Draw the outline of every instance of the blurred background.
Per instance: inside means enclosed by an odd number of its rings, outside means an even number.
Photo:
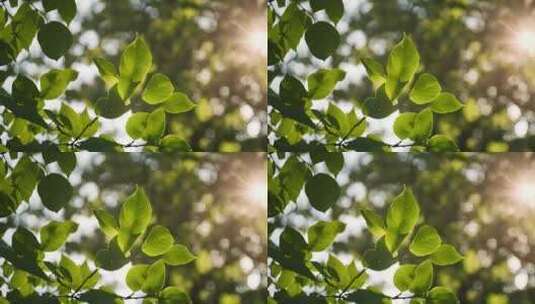
[[[9,226],[19,225],[36,230],[50,219],[71,219],[80,225],[78,231],[70,237],[64,250],[76,263],[81,263],[86,259],[93,260],[97,251],[106,245],[106,241],[91,210],[95,208],[104,208],[118,216],[121,204],[135,189],[136,184],[143,187],[152,203],[154,222],[169,228],[178,243],[186,245],[198,257],[195,262],[183,266],[167,267],[167,286],[176,286],[188,291],[194,303],[233,304],[247,303],[256,304],[265,303],[266,293],[265,269],[267,252],[266,244],[267,190],[265,153],[210,154],[188,153],[176,155],[141,153],[112,153],[108,154],[78,153],[78,167],[70,177],[70,181],[75,187],[75,196],[68,207],[58,214],[44,210],[36,192],[33,196],[30,204],[23,204],[18,211],[19,216],[10,218]],[[101,271],[102,282],[114,288],[117,294],[124,295],[131,294],[124,280],[132,264],[128,264],[114,272]],[[132,262],[136,264],[154,261],[142,255],[134,255]],[[48,253],[45,259],[54,261],[60,258],[58,253]],[[10,240],[13,230],[8,230],[4,236],[5,240]],[[52,164],[49,169],[54,173],[57,165]]]
[[[454,138],[462,151],[487,151],[492,152],[515,151],[532,151],[535,147],[535,104],[534,100],[535,84],[535,0],[345,0],[345,16],[336,27],[342,35],[342,43],[336,54],[325,62],[312,58],[303,40],[296,55],[289,55],[290,63],[283,68],[304,80],[308,74],[321,67],[338,67],[348,72],[345,80],[331,99],[347,111],[359,100],[366,98],[373,91],[370,82],[366,80],[364,67],[359,63],[359,58],[369,56],[379,59],[385,64],[389,50],[400,40],[404,32],[412,36],[418,48],[425,71],[437,76],[445,90],[453,92],[466,105],[463,111],[437,117],[436,131]],[[397,139],[391,130],[396,114],[381,121],[371,120],[371,132],[384,134],[387,141]],[[401,100],[402,110],[414,110],[409,100]],[[317,12],[318,21],[327,17]],[[278,87],[278,80],[273,83],[274,88]],[[317,107],[326,106],[325,102]]]
[[[29,51],[19,56],[15,69],[37,78],[51,67],[70,66],[81,73],[66,98],[70,105],[79,110],[105,94],[105,88],[92,61],[95,57],[100,56],[110,59],[118,66],[120,55],[125,46],[133,40],[137,34],[145,36],[153,54],[154,69],[169,76],[178,90],[187,94],[198,106],[194,112],[168,116],[168,132],[180,135],[190,143],[194,151],[264,151],[266,131],[266,62],[267,50],[265,1],[261,0],[97,0],[77,0],[78,14],[69,27],[74,36],[75,43],[66,57],[57,62],[43,57],[36,39]],[[115,120],[101,119],[104,131],[115,135],[122,142],[130,140],[124,129],[129,113]],[[146,111],[146,105],[138,97],[133,102],[133,111]],[[57,12],[53,11],[49,14],[49,20],[58,19]],[[13,79],[8,79],[4,87],[9,88]],[[36,1],[35,6],[41,9],[41,1]]]
[[[290,204],[285,211],[285,215],[270,219],[277,229],[270,236],[270,240],[277,241],[282,227],[291,226],[303,232],[317,220],[338,219],[348,226],[338,237],[330,251],[345,263],[349,263],[354,257],[358,262],[360,253],[373,246],[373,240],[358,209],[368,207],[384,215],[388,205],[402,190],[404,185],[411,186],[420,204],[424,221],[437,228],[444,241],[455,245],[465,257],[463,262],[452,266],[435,268],[435,283],[455,289],[461,303],[492,304],[531,304],[535,298],[535,182],[535,154],[529,153],[471,154],[466,153],[450,154],[420,154],[396,153],[390,154],[344,153],[345,167],[336,179],[342,187],[342,199],[327,213],[316,212],[309,204],[303,190],[296,204]],[[392,279],[398,265],[381,272],[370,271],[371,285],[382,287],[386,294],[398,294]],[[314,259],[320,260],[327,259],[327,253],[314,254]],[[327,172],[323,164],[315,166],[318,172]],[[308,160],[308,155],[302,155],[303,159]],[[399,304],[407,303],[397,299]]]

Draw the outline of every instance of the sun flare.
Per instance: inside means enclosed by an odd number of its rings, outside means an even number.
[[[521,30],[515,34],[515,44],[522,50],[530,54],[535,54],[535,31],[527,30]]]
[[[267,42],[267,32],[265,28],[259,26],[248,31],[245,35],[245,45],[253,51],[259,52],[262,56],[266,56],[268,51]]]
[[[535,182],[530,181],[526,180],[521,180],[523,181],[518,181],[513,187],[512,191],[512,195],[515,200],[524,204],[528,204],[531,206],[535,207]]]

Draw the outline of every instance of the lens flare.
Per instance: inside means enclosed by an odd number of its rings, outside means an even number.
[[[512,195],[515,200],[523,204],[526,204],[535,207],[535,183],[527,180],[521,180],[514,183],[512,190]]]
[[[535,53],[535,31],[526,30],[522,30],[515,33],[515,43],[521,50],[530,54],[530,55],[534,55]]]
[[[261,56],[266,56],[268,51],[267,42],[267,32],[265,28],[260,27],[256,27],[251,30],[246,32],[245,37],[245,45],[253,51],[259,52]]]
[[[244,188],[244,195],[245,199],[250,200],[250,202],[263,206],[267,206],[267,194],[268,190],[267,182],[265,179],[257,178],[249,182]]]

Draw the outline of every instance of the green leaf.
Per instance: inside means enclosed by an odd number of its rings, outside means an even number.
[[[410,98],[414,103],[419,105],[426,104],[431,102],[438,97],[442,89],[440,84],[436,78],[432,74],[425,73],[420,75],[410,93]]]
[[[377,119],[382,119],[387,117],[391,115],[396,109],[393,103],[389,99],[386,94],[385,90],[385,86],[381,86],[378,90],[376,96],[366,98],[362,105],[362,109],[364,114],[370,117]]]
[[[141,264],[137,264],[139,265],[133,265],[129,270],[126,277],[126,283],[129,288],[133,291],[137,291],[141,289],[146,279],[147,275],[147,271],[149,267],[149,265]]]
[[[160,225],[155,225],[151,230],[149,234],[145,240],[142,246],[142,251],[147,255],[151,257],[162,255],[168,251],[173,245],[174,239],[172,235],[167,228]]]
[[[354,303],[365,304],[385,304],[384,300],[388,299],[387,298],[386,296],[382,294],[372,290],[366,289],[362,289],[356,291],[349,294],[345,297],[347,301]]]
[[[329,273],[333,276],[337,286],[341,288],[345,288],[350,282],[350,279],[349,274],[347,268],[339,259],[332,255],[329,255],[328,262],[327,260],[327,265]]]
[[[455,264],[463,260],[463,257],[452,245],[444,244],[439,247],[439,248],[435,250],[431,256],[431,260],[435,265],[445,266]]]
[[[459,303],[459,302],[456,296],[450,289],[443,287],[436,287],[432,289],[431,290],[428,295],[428,302],[431,304],[455,304]]]
[[[128,120],[126,126],[126,130],[128,135],[134,139],[141,138],[150,142],[157,142],[163,134],[165,130],[165,113],[163,109],[158,109],[151,113],[138,112],[131,115]]]
[[[160,294],[160,298],[158,303],[165,304],[189,304],[191,303],[191,299],[189,297],[185,292],[180,289],[176,287],[166,287]]]
[[[400,247],[407,237],[408,234],[404,233],[402,233],[398,230],[394,228],[390,227],[387,227],[385,235],[385,239],[387,247],[391,253],[395,253]]]
[[[129,108],[122,99],[119,95],[117,86],[113,86],[108,92],[108,96],[99,98],[94,106],[95,111],[98,115],[109,119],[113,119],[117,118],[121,116],[129,110]]]
[[[77,162],[76,155],[73,153],[63,152],[58,154],[57,158],[57,162],[60,168],[63,172],[65,175],[69,176],[75,168],[76,166],[76,160]]]
[[[435,113],[443,114],[455,112],[462,109],[463,105],[453,94],[447,93],[441,93],[437,98],[432,101],[431,108]]]
[[[151,77],[142,95],[142,99],[147,103],[153,105],[161,103],[170,98],[174,91],[174,87],[170,79],[166,75],[158,73]]]
[[[308,76],[307,81],[308,89],[309,93],[308,93],[311,98],[316,100],[323,99],[330,95],[336,86],[336,84],[344,79],[346,75],[346,72],[340,69],[321,69],[316,72]]]
[[[119,66],[120,78],[118,88],[119,95],[123,100],[128,98],[139,84],[143,81],[150,70],[152,65],[152,55],[148,46],[142,37],[137,37],[125,50],[121,56],[120,67]]]
[[[97,253],[95,262],[97,267],[110,271],[114,271],[119,269],[128,263],[129,261],[124,255],[119,247],[118,243],[117,238],[113,238],[110,242],[107,248],[99,250]]]
[[[388,268],[395,263],[394,258],[386,246],[386,242],[384,238],[381,238],[376,244],[375,248],[370,249],[365,252],[363,257],[363,261],[365,265],[369,268],[373,270],[380,271],[384,270]]]
[[[57,212],[67,205],[73,195],[73,188],[67,179],[61,175],[54,173],[52,173],[43,178],[39,183],[38,188],[38,193],[40,197],[42,202],[46,208],[52,211]]]
[[[38,256],[38,250],[40,249],[40,245],[32,232],[24,228],[20,227],[16,229],[16,230],[12,236],[12,247],[19,255],[34,259]]]
[[[322,251],[328,248],[333,242],[338,234],[344,231],[346,226],[344,223],[337,221],[327,222],[323,221],[319,221],[308,229],[308,242],[310,247],[312,251]]]
[[[55,99],[59,97],[63,94],[69,83],[75,80],[78,76],[78,72],[72,69],[68,69],[60,70],[54,69],[43,75],[40,79],[41,93],[41,97],[44,99]]]
[[[128,229],[134,234],[140,234],[144,233],[152,218],[152,209],[149,201],[143,189],[137,186],[135,191],[132,195],[128,197],[122,206],[120,213],[119,221],[119,225],[121,229]]]
[[[106,211],[102,209],[98,209],[93,211],[96,218],[97,218],[100,228],[107,237],[112,238],[113,238],[117,235],[118,231],[118,227],[117,222],[113,216]]]
[[[188,112],[194,109],[197,105],[190,100],[188,96],[184,94],[179,92],[175,92],[175,93],[165,100],[163,106],[166,112],[174,114],[185,113],[183,112]]]
[[[75,0],[61,0],[57,2],[57,8],[63,20],[68,24],[73,20],[76,15],[77,9],[76,3]]]
[[[142,291],[148,294],[152,294],[157,292],[161,290],[164,286],[166,276],[165,265],[164,260],[160,260],[149,266],[147,270],[147,276],[141,288]]]
[[[394,276],[394,283],[397,289],[402,292],[408,290],[414,280],[414,274],[416,267],[416,265],[410,264],[406,264],[404,265],[400,265]]]
[[[324,212],[326,211],[334,205],[338,199],[340,195],[340,187],[337,183],[335,179],[330,176],[326,174],[321,173],[312,177],[306,182],[305,187],[305,192],[312,206],[317,210]]]
[[[118,233],[117,238],[117,242],[120,249],[123,254],[128,255],[131,249],[140,236],[141,234],[132,233],[130,229],[120,227]]]
[[[369,78],[373,85],[374,89],[380,88],[381,86],[385,84],[386,79],[386,75],[385,70],[382,64],[371,58],[362,58],[361,61],[363,64],[367,72]]]
[[[335,24],[338,23],[343,16],[344,12],[344,5],[343,0],[330,0],[332,1],[328,1],[328,5],[326,7],[326,12],[329,17]]]
[[[117,84],[118,80],[118,73],[116,68],[113,63],[109,61],[106,59],[98,57],[94,59],[94,62],[97,67],[98,70],[101,77],[109,88],[110,88]]]
[[[144,134],[144,139],[150,142],[157,142],[163,135],[165,131],[166,122],[165,115],[165,111],[162,109],[157,109],[149,114],[146,121],[146,128]]]
[[[192,151],[192,149],[189,144],[180,137],[176,135],[171,134],[163,137],[160,143],[160,151],[163,152],[188,152]]]
[[[290,75],[285,75],[279,86],[279,95],[283,102],[289,104],[302,102],[303,98],[305,98],[307,94],[307,91],[303,85],[300,80]]]
[[[115,304],[116,302],[117,296],[114,294],[107,291],[94,289],[88,291],[81,294],[79,298],[80,301],[92,304]]]
[[[403,139],[409,138],[415,142],[421,142],[428,138],[432,134],[433,126],[433,112],[429,109],[425,109],[418,113],[407,112],[399,115],[394,123],[394,132],[398,138]]]
[[[455,152],[459,151],[459,149],[454,141],[452,140],[448,137],[444,135],[433,135],[428,142],[428,148],[430,152]]]
[[[411,243],[409,248],[411,252],[415,255],[420,257],[429,255],[436,251],[440,246],[442,242],[441,238],[435,228],[428,225],[425,225],[419,228]]]
[[[418,220],[420,212],[419,206],[410,188],[405,187],[400,195],[396,197],[388,208],[386,222],[388,229],[392,229],[402,234],[407,234],[411,232]]]
[[[176,266],[188,264],[196,259],[196,256],[193,255],[185,245],[176,244],[167,251],[163,257],[165,263],[171,265]]]
[[[368,209],[362,209],[360,210],[366,222],[369,231],[377,238],[384,236],[385,232],[384,221],[381,217],[373,211]]]
[[[387,66],[387,75],[386,92],[390,99],[395,99],[396,92],[400,91],[399,87],[410,81],[418,69],[420,64],[420,56],[411,38],[405,35],[404,35],[403,39],[393,48],[389,56]]]
[[[73,38],[71,33],[68,28],[61,23],[56,21],[51,22],[46,24],[41,27],[38,34],[38,40],[41,46],[43,52],[50,58],[56,60],[60,58],[66,53],[73,43]]]
[[[42,250],[48,252],[55,251],[61,247],[65,242],[70,234],[75,232],[79,225],[71,221],[59,222],[55,221],[51,221],[46,225],[42,227],[40,231],[41,245]]]
[[[311,53],[317,58],[324,60],[333,54],[337,49],[340,43],[340,36],[336,29],[330,24],[326,22],[321,21],[315,23],[308,28],[305,34],[305,39]]]
[[[410,287],[411,292],[418,295],[420,294],[424,294],[431,288],[433,281],[433,265],[430,260],[426,260],[417,266],[414,271],[414,279],[411,284]]]

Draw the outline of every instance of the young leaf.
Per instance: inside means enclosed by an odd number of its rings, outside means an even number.
[[[191,101],[188,96],[184,94],[179,92],[175,92],[175,93],[165,100],[163,106],[166,112],[174,114],[182,113],[192,111],[197,105]]]
[[[118,91],[118,87],[117,85],[113,87],[108,91],[108,96],[99,98],[94,106],[95,111],[98,115],[109,119],[113,119],[117,118],[121,116],[129,110],[129,108],[122,99],[119,95]]]
[[[388,228],[396,231],[401,234],[409,234],[416,224],[418,220],[420,212],[419,206],[410,188],[405,187],[400,195],[397,196],[389,207],[387,213],[386,223]]]
[[[165,253],[173,246],[174,240],[172,235],[167,228],[159,225],[155,225],[152,229],[142,245],[142,250],[147,256],[153,257],[161,255]]]
[[[167,99],[172,95],[174,91],[174,87],[171,81],[167,76],[163,74],[157,73],[151,77],[142,95],[142,99],[147,103],[153,105],[161,103]]]
[[[166,274],[165,268],[165,264],[163,260],[160,260],[149,266],[147,270],[147,275],[145,280],[141,288],[142,291],[148,294],[152,294],[160,291],[163,287],[165,282]]]
[[[454,141],[452,140],[448,137],[444,135],[433,135],[435,136],[431,137],[428,143],[428,150],[431,152],[455,152],[459,151],[459,149]]]
[[[129,270],[126,277],[126,283],[129,288],[133,291],[137,291],[141,289],[146,279],[147,275],[147,271],[149,267],[149,265],[141,264],[137,264],[139,265],[133,265]]]
[[[461,109],[463,105],[453,94],[447,93],[441,93],[437,98],[432,101],[431,108],[435,113],[443,114],[455,112]]]
[[[160,151],[163,152],[188,152],[192,151],[192,149],[188,143],[178,136],[176,135],[170,134],[163,137],[160,143]]]
[[[322,251],[328,248],[332,243],[335,239],[338,234],[344,231],[346,225],[344,223],[337,221],[327,222],[323,221],[319,221],[308,229],[308,242],[310,247],[312,251]]]
[[[360,210],[366,222],[369,231],[377,238],[381,238],[385,233],[384,220],[377,214],[373,211],[368,209],[362,209]]]
[[[125,50],[121,56],[120,67],[119,66],[120,78],[118,88],[119,95],[123,100],[128,98],[133,92],[139,83],[140,83],[144,80],[152,65],[152,55],[148,46],[142,37],[137,37]]]
[[[318,100],[319,99],[323,99],[330,95],[334,89],[337,83],[343,80],[346,76],[346,72],[340,69],[321,69],[308,76],[307,81],[308,89],[310,98]]]
[[[416,268],[416,265],[410,264],[406,264],[404,265],[400,265],[394,276],[394,283],[396,287],[397,288],[402,292],[408,290],[414,280],[414,272]]]
[[[183,291],[180,289],[176,287],[166,287],[160,294],[160,296],[159,303],[164,304],[191,304],[191,300],[187,294]]]
[[[96,263],[97,267],[110,271],[114,271],[119,269],[125,265],[130,261],[126,258],[119,247],[118,242],[116,237],[109,242],[108,248],[102,249],[97,252],[95,263]]]
[[[376,89],[380,87],[385,83],[386,79],[386,75],[385,70],[382,64],[371,58],[362,58],[361,61],[363,64],[367,72],[369,78],[373,85],[374,89]]]
[[[431,287],[433,282],[433,265],[430,260],[426,260],[417,266],[414,271],[414,279],[410,286],[410,291],[416,294],[423,294],[428,291]]]
[[[418,69],[420,64],[420,56],[416,47],[412,39],[408,36],[404,35],[402,41],[397,44],[392,50],[388,58],[387,71],[388,76],[394,77],[396,79],[401,82],[406,82],[410,81],[415,73]]]
[[[40,197],[43,204],[48,209],[52,211],[57,212],[61,210],[69,202],[73,195],[73,188],[67,179],[61,175],[53,173],[43,178],[39,183],[38,188],[38,193]]]
[[[100,228],[108,238],[113,238],[117,235],[118,231],[118,227],[116,219],[110,214],[106,211],[101,209],[98,209],[93,211],[99,223]]]
[[[65,242],[70,234],[76,231],[79,225],[71,221],[59,222],[55,221],[51,221],[46,225],[42,227],[40,231],[41,245],[42,250],[48,252],[55,251],[61,247]]]
[[[338,47],[340,43],[340,36],[337,30],[330,24],[326,22],[321,21],[314,24],[308,28],[305,34],[305,39],[311,53],[317,58],[324,60],[326,59],[334,53]]]
[[[130,196],[126,200],[122,206],[119,218],[119,225],[121,229],[129,229],[134,234],[143,234],[152,219],[152,209],[149,201],[143,189],[137,186],[135,192]]]
[[[426,104],[431,102],[438,97],[442,89],[440,84],[436,78],[432,74],[425,73],[420,75],[413,88],[410,93],[410,98],[414,103],[419,105]]]
[[[429,301],[432,304],[458,304],[459,302],[457,298],[453,292],[449,289],[444,287],[436,287],[432,289],[431,290],[428,295]]]
[[[440,246],[442,242],[440,237],[435,228],[428,225],[423,225],[425,226],[420,227],[417,232],[411,243],[409,248],[411,252],[415,255],[420,257],[425,256],[431,254],[437,250]]]
[[[176,244],[167,251],[163,257],[165,263],[169,265],[176,266],[187,264],[195,260],[196,258],[189,250],[187,247],[179,244]]]
[[[445,266],[455,264],[461,261],[463,257],[452,245],[442,244],[431,256],[431,260],[435,265]]]
[[[66,69],[62,70],[53,69],[45,74],[40,78],[41,94],[42,99],[55,99],[59,97],[63,94],[69,83],[75,80],[78,76],[78,72],[74,70],[70,69]]]
[[[41,46],[42,50],[48,57],[52,59],[57,60],[63,56],[68,50],[71,46],[73,42],[73,38],[71,33],[68,28],[61,23],[56,21],[53,21],[42,26],[38,34],[38,40]]]
[[[363,257],[363,261],[365,265],[369,268],[373,270],[380,271],[384,270],[388,268],[395,263],[394,258],[391,253],[387,248],[385,239],[381,238],[376,244],[375,248],[370,249],[365,252]]]
[[[305,192],[312,206],[317,210],[324,212],[326,211],[334,205],[338,199],[340,195],[340,187],[334,179],[330,176],[326,174],[320,173],[310,178],[307,182],[305,186]]]
[[[116,68],[113,63],[109,61],[106,59],[98,57],[94,59],[94,62],[97,67],[98,70],[101,77],[109,88],[110,88],[117,84],[118,80],[118,73]]]

